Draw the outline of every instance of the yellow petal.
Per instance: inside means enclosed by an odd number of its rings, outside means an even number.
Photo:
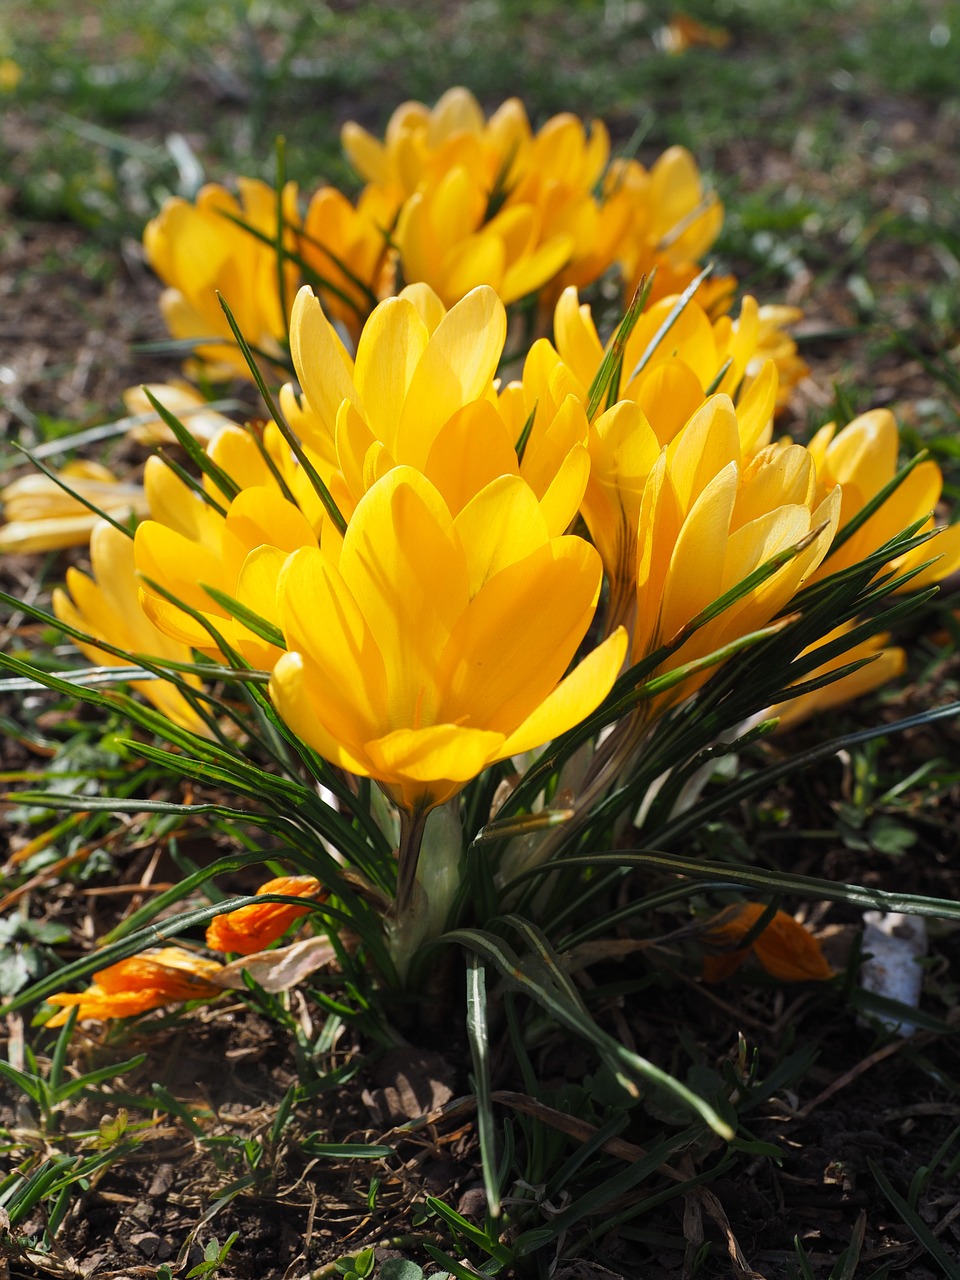
[[[503,422],[494,405],[484,399],[466,406],[445,423],[435,439],[424,464],[424,472],[441,494],[451,514],[456,516],[478,491],[498,477],[515,473],[517,469],[516,453]]]
[[[378,646],[354,598],[342,580],[339,572],[324,553],[307,548],[292,554],[281,572],[277,587],[281,625],[288,649],[303,655],[300,670],[308,663],[311,688],[323,709],[323,719],[346,743],[356,746],[375,734],[389,714],[385,666]],[[318,625],[318,618],[327,620],[325,625]]]
[[[519,560],[549,541],[550,534],[535,495],[527,484],[517,476],[503,475],[485,486],[460,511],[454,522],[466,556],[470,574],[469,587],[471,597],[475,596],[485,581],[506,566]]]
[[[391,705],[391,725],[428,723],[435,718],[431,708],[421,702],[434,688],[436,664],[452,628],[469,601],[467,565],[446,506],[426,478],[409,468],[399,466],[382,478],[359,503],[346,532],[340,559],[340,572],[359,608],[384,659]]]
[[[274,668],[268,687],[271,699],[281,717],[294,734],[316,750],[333,764],[360,776],[371,776],[371,764],[338,734],[330,731],[314,698],[314,683],[304,676],[305,660],[301,654],[288,652],[282,655]]]
[[[319,301],[308,286],[303,286],[298,293],[291,313],[290,330],[291,353],[298,378],[312,409],[326,425],[331,436],[335,429],[337,411],[343,399],[349,399],[363,409],[352,378],[352,364],[335,332],[323,313]]]
[[[620,627],[578,665],[508,738],[502,749],[504,755],[516,755],[536,748],[554,739],[589,716],[609,693],[620,671],[628,644],[628,637],[624,628]]]
[[[441,693],[436,719],[456,722],[466,717],[508,734],[537,707],[562,677],[592,618],[602,576],[598,553],[579,537],[556,538],[487,580],[459,618],[434,674]]]
[[[395,438],[408,388],[429,341],[428,331],[412,302],[401,297],[386,300],[376,307],[363,328],[358,346],[354,379],[365,419],[374,434],[393,452],[395,446]]]
[[[397,434],[396,455],[414,466],[422,467],[440,427],[462,406],[488,393],[502,351],[506,333],[506,317],[503,305],[492,289],[483,286],[472,291],[447,313],[431,337],[410,385]]]

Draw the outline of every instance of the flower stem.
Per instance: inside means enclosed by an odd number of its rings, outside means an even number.
[[[397,892],[394,915],[398,922],[402,922],[411,907],[415,889],[417,869],[426,821],[430,811],[430,805],[419,805],[411,810],[400,808],[400,836],[398,852],[398,871]]]

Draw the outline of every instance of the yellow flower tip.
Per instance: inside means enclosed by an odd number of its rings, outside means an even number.
[[[701,934],[704,944],[719,954],[704,956],[702,974],[705,981],[713,983],[723,980],[738,968],[751,952],[773,978],[786,982],[829,981],[836,974],[825,958],[819,943],[807,929],[782,910],[777,911],[747,949],[739,946],[768,909],[764,903],[748,902],[726,908],[702,925]]]
[[[221,994],[221,988],[213,980],[222,969],[221,964],[176,947],[169,947],[142,953],[94,973],[92,985],[81,993],[60,993],[49,996],[47,1002],[60,1010],[47,1024],[52,1027],[64,1025],[72,1007],[79,1007],[78,1019],[102,1021],[144,1013],[168,1004],[194,1000],[212,1000]]]
[[[106,641],[130,654],[189,663],[192,655],[188,646],[173,639],[155,626],[142,610],[132,540],[106,522],[98,521],[94,526],[90,542],[92,577],[72,568],[67,572],[67,591],[56,589],[53,594],[54,612],[61,621],[90,636],[94,643],[75,641],[79,649],[95,664],[126,665],[126,660],[100,649],[95,642]],[[208,727],[176,686],[162,679],[134,682],[134,688],[151,702],[174,723],[206,737],[210,732]],[[198,690],[202,687],[199,678],[185,673],[181,678]]]
[[[248,955],[264,950],[284,934],[293,922],[310,913],[310,908],[281,903],[253,903],[215,917],[206,930],[206,945],[213,951]],[[326,896],[319,881],[311,876],[280,876],[266,882],[257,889],[257,894],[274,894],[316,899],[322,899]]]

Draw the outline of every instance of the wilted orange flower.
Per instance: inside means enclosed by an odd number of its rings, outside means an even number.
[[[747,948],[737,947],[751,931],[768,908],[765,903],[747,902],[726,908],[704,924],[702,935],[705,944],[721,953],[704,957],[702,975],[707,982],[719,982],[732,974],[752,952],[771,976],[785,982],[826,981],[834,977],[834,971],[827,962],[817,941],[807,929],[782,910],[778,910],[762,931]]]
[[[310,908],[275,902],[253,903],[215,917],[206,930],[206,943],[210,950],[248,955],[263,950],[277,940],[295,920],[309,914]],[[310,898],[324,897],[320,882],[310,875],[276,877],[266,882],[257,889],[257,894],[274,894]]]
[[[222,971],[222,965],[178,947],[167,947],[136,955],[95,973],[93,984],[82,993],[59,993],[48,997],[48,1003],[61,1009],[47,1024],[53,1028],[66,1023],[71,1008],[79,1006],[79,1021],[134,1016],[171,1003],[193,1000],[210,1000],[220,995],[223,989],[211,980]]]
[[[695,46],[723,49],[730,45],[731,37],[729,31],[722,27],[705,24],[679,11],[661,28],[654,34],[654,41],[663,52],[676,56]]]

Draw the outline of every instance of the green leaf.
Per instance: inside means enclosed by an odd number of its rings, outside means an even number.
[[[522,959],[494,934],[488,931],[461,929],[445,934],[437,941],[458,943],[481,956],[496,967],[508,985],[522,992],[541,1006],[558,1022],[594,1045],[602,1057],[620,1077],[632,1081],[641,1080],[663,1088],[676,1096],[700,1116],[721,1138],[733,1137],[733,1131],[712,1106],[673,1077],[639,1055],[632,1052],[603,1030],[592,1018],[546,940],[532,924],[523,920],[521,929],[526,937],[537,937],[537,955]],[[518,917],[505,917],[503,922],[518,928]]]
[[[949,1280],[960,1280],[960,1264],[946,1252],[945,1248],[919,1215],[896,1191],[877,1164],[869,1157],[868,1166],[878,1185],[892,1207],[912,1232],[931,1260],[937,1264]]]
[[[488,1028],[484,965],[477,955],[469,954],[467,968],[466,1028],[470,1046],[477,1106],[478,1134],[480,1142],[481,1164],[489,1214],[494,1218],[499,1217],[501,1210],[496,1158],[496,1131],[492,1108]]]
[[[412,1261],[400,1258],[390,1258],[383,1262],[380,1269],[379,1280],[423,1280],[423,1272],[421,1267]]]
[[[700,286],[713,271],[713,264],[708,264],[690,283],[682,292],[644,351],[628,379],[628,385],[640,374],[652,358],[660,344],[669,332]]]
[[[638,288],[595,375],[588,392],[587,419],[592,422],[606,396],[619,385],[623,356],[627,341],[644,309],[653,281],[652,273]]]
[[[516,877],[515,884],[532,877],[567,867],[584,869],[601,867],[640,868],[683,875],[695,880],[708,880],[767,893],[791,893],[804,897],[843,902],[851,906],[949,919],[960,919],[960,902],[907,893],[889,892],[846,883],[727,863],[717,863],[686,858],[657,851],[623,851],[557,858],[546,867],[534,868]]]
[[[286,647],[282,631],[275,625],[243,604],[234,597],[206,583],[200,583],[201,588],[232,617],[236,619],[261,639],[280,648]]]
[[[159,402],[147,386],[142,386],[141,389],[161,419],[174,435],[177,441],[200,472],[208,477],[217,487],[228,501],[232,501],[240,492],[240,487],[212,458],[177,417]]]
[[[317,1134],[305,1137],[300,1144],[300,1149],[309,1156],[339,1159],[379,1160],[389,1158],[396,1154],[395,1149],[385,1145],[357,1143],[331,1143],[316,1140]]]
[[[27,457],[35,467],[78,503],[108,523],[129,538],[133,538],[133,533],[130,527],[121,523],[114,517],[99,507],[75,489],[59,474],[45,465],[37,455],[16,442],[11,442],[14,448]]]

